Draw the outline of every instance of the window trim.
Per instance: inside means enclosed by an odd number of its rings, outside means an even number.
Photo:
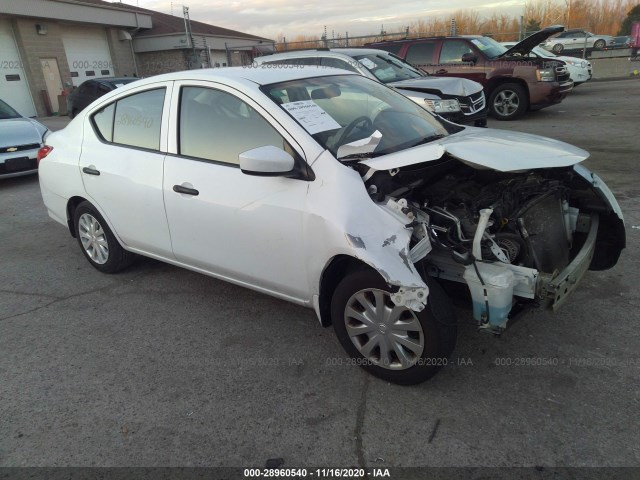
[[[167,152],[167,155],[216,165],[240,169],[240,165],[219,160],[215,160],[192,156],[181,153],[180,148],[180,141],[182,94],[184,88],[202,88],[214,90],[233,96],[244,103],[251,108],[269,125],[273,128],[276,132],[290,147],[294,153],[294,172],[302,170],[307,173],[296,178],[312,181],[316,178],[311,167],[306,160],[304,155],[300,153],[301,147],[295,142],[293,142],[276,127],[276,124],[286,131],[282,125],[270,115],[268,117],[262,112],[239,95],[243,93],[233,88],[223,84],[204,84],[186,81],[177,84],[173,94],[177,96],[175,118],[175,144],[176,152]],[[273,121],[267,119],[271,117]]]
[[[434,58],[437,65],[437,58],[439,58],[439,51],[441,47],[436,39],[428,40],[412,42],[407,47],[406,52],[404,56],[404,60],[411,65],[419,65],[427,66],[434,65]],[[431,59],[428,63],[415,63],[411,62],[408,58],[410,52],[413,47],[421,46],[422,45],[431,44],[433,47]],[[419,70],[420,69],[416,66],[413,67]]]
[[[164,119],[166,114],[168,97],[167,93],[169,90],[168,85],[163,85],[132,92],[130,94],[118,97],[106,103],[101,105],[89,113],[89,122],[92,126],[93,130],[100,142],[109,145],[133,149],[147,152],[158,153],[166,155],[162,148],[162,134]],[[153,149],[114,142],[105,139],[95,123],[95,116],[110,106],[116,104],[120,101],[135,95],[162,89],[166,90],[162,108],[162,113],[160,119],[160,128],[158,149]],[[112,140],[114,132],[117,104],[114,109],[112,120]]]

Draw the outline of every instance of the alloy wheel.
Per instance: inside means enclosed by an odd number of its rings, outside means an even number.
[[[416,364],[423,354],[425,344],[423,329],[415,313],[406,307],[395,305],[392,301],[389,293],[378,289],[366,289],[357,292],[350,297],[344,312],[346,329],[351,341],[357,349],[369,363],[391,370],[403,370],[411,367]]]
[[[503,90],[495,97],[493,106],[496,112],[505,117],[511,116],[513,114],[517,111],[520,104],[520,100],[517,93],[511,90]]]
[[[89,258],[94,262],[101,265],[107,263],[109,256],[109,248],[105,232],[97,219],[89,213],[83,213],[78,220],[78,229],[81,242],[84,249]]]

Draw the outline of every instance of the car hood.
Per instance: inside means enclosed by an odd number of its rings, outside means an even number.
[[[37,121],[27,118],[17,118],[11,119],[0,120],[0,147],[10,147],[31,144],[38,144],[42,143],[42,136],[48,129]]]
[[[388,83],[387,85],[391,87],[411,90],[422,91],[430,93],[439,92],[446,95],[463,96],[468,96],[477,93],[483,89],[482,85],[477,82],[465,78],[447,77],[425,77]]]
[[[564,26],[558,25],[545,28],[531,35],[515,45],[497,58],[508,57],[514,55],[528,56],[534,47],[546,41],[551,36],[564,31]]]
[[[494,129],[468,127],[462,131],[424,145],[383,156],[359,162],[376,170],[388,170],[440,159],[445,153],[461,161],[477,168],[491,169],[504,172],[544,168],[567,167],[578,163],[589,157],[589,153],[579,148],[557,140],[530,134]]]

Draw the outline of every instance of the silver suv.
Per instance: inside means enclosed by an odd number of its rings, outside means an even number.
[[[320,67],[337,68],[357,73],[385,84],[397,90],[420,105],[451,122],[481,127],[486,126],[487,112],[486,103],[482,85],[469,79],[450,77],[433,77],[425,74],[398,57],[384,50],[353,48],[340,48],[336,49],[325,49],[294,51],[256,58],[254,64],[259,65],[269,64],[278,65],[308,65]]]

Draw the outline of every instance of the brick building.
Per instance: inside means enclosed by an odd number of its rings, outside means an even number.
[[[0,0],[0,97],[25,116],[41,116],[59,112],[62,91],[75,87],[87,79],[114,76],[146,76],[184,69],[247,63],[259,51],[267,51],[273,48],[274,41],[182,18],[162,13],[124,4],[95,0]]]

